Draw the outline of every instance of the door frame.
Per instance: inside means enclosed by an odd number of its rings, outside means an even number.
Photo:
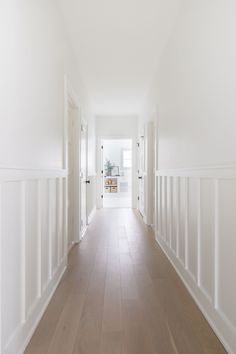
[[[99,209],[103,208],[103,201],[101,197],[102,196],[104,191],[103,190],[101,180],[101,169],[102,163],[101,158],[102,154],[101,151],[102,141],[105,140],[124,140],[128,139],[132,141],[132,207],[130,208],[134,209],[137,208],[137,180],[136,176],[137,164],[137,153],[136,148],[137,140],[136,136],[127,136],[119,135],[121,136],[111,135],[102,135],[97,138],[97,158],[96,156],[97,164],[97,198],[96,196],[97,204],[97,209]]]
[[[65,203],[64,208],[66,208],[65,212],[64,233],[66,235],[65,239],[66,249],[68,244],[68,172],[68,133],[69,111],[70,109],[75,110],[74,133],[74,137],[73,141],[75,154],[74,159],[74,172],[75,184],[74,189],[75,201],[73,213],[75,222],[75,228],[74,243],[79,243],[81,239],[80,225],[81,205],[81,198],[80,187],[81,183],[80,174],[80,135],[82,120],[82,111],[81,106],[78,100],[75,92],[71,86],[68,81],[67,76],[64,76],[64,124],[63,159],[63,168],[67,171],[67,175],[64,187],[64,197]]]
[[[140,133],[139,138],[137,144],[137,197],[138,195],[137,209],[141,215],[144,219],[146,218],[145,209],[145,186],[146,172],[145,167],[146,169],[146,145],[145,147],[146,142],[145,133],[145,129],[142,133],[142,136]],[[141,178],[142,179],[143,187],[143,195],[144,199],[143,202],[143,209],[142,211],[140,207],[141,203],[140,182],[139,179]],[[141,147],[141,143],[143,146],[143,169],[141,172],[140,168],[141,162],[140,164],[141,159],[141,155],[140,151]]]
[[[79,192],[80,196],[79,201],[79,210],[80,208],[79,217],[79,223],[80,241],[81,241],[86,233],[88,224],[88,215],[87,194],[87,185],[86,183],[85,190],[85,194],[86,192],[85,199],[86,204],[85,209],[85,226],[82,231],[81,229],[81,223],[82,209],[81,207],[82,203],[82,199],[81,186],[83,178],[82,179],[81,164],[81,140],[82,142],[81,136],[82,132],[86,132],[85,136],[86,142],[85,140],[86,156],[86,162],[85,175],[86,173],[85,179],[87,182],[88,178],[88,127],[87,122],[83,119],[83,115],[81,114],[80,124],[79,131],[79,137],[80,141],[79,148],[79,162],[80,160],[79,169]]]

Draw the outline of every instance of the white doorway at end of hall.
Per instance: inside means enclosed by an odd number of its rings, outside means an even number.
[[[133,159],[132,154],[132,139],[103,139],[102,143],[103,149],[102,163],[103,177],[103,208],[114,208],[118,207],[131,208],[132,206],[132,163]]]

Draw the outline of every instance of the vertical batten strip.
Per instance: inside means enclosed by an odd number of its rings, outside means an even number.
[[[174,247],[173,249],[174,244],[173,240],[174,234],[174,226],[173,219],[174,211],[174,207],[173,202],[174,204],[173,187],[173,178],[171,175],[170,180],[170,210],[171,214],[170,223],[170,246],[173,252],[174,251],[175,253]]]
[[[168,229],[167,225],[168,221],[167,221],[168,219],[167,214],[168,216],[167,211],[168,213],[167,206],[167,190],[168,182],[168,178],[166,175],[164,178],[164,217],[165,233],[165,240],[167,244],[168,245],[169,245],[168,238]]]
[[[185,261],[184,263],[187,270],[189,269],[189,178],[186,177],[184,180],[185,182],[185,204]]]
[[[179,240],[179,235],[180,217],[180,177],[176,177],[176,200],[175,198],[176,206],[176,218],[177,222],[176,229],[176,249],[177,257],[179,260],[179,247],[180,249]]]
[[[57,250],[58,266],[60,265],[61,261],[61,181],[58,177],[57,182],[57,207],[56,205],[57,213],[56,219],[57,229],[57,238],[58,240],[57,247],[58,245]]]
[[[162,205],[161,211],[162,209],[162,223],[161,221],[162,227],[162,237],[166,243],[167,239],[166,230],[166,178],[164,175],[162,178],[161,201]]]
[[[198,212],[197,219],[197,283],[200,288],[201,284],[201,236],[202,238],[201,229],[201,180],[199,177],[198,182],[198,209],[197,214]]]
[[[219,180],[215,180],[214,185],[215,204],[214,217],[214,223],[215,227],[214,234],[214,308],[218,310],[218,302],[219,282]]]
[[[58,268],[59,264],[59,179],[58,177],[55,181],[56,186],[55,191],[56,211],[55,209],[55,224],[56,242],[56,246],[55,244],[56,250],[56,268]]]
[[[52,228],[51,224],[52,212],[52,195],[51,197],[52,191],[52,185],[51,187],[52,182],[51,179],[48,179],[48,258],[49,272],[48,276],[49,278],[49,282],[52,278]]]
[[[158,196],[158,178],[155,174],[155,184],[154,205],[154,224],[155,240],[157,237],[157,233],[158,229],[157,224],[158,226],[158,201],[157,203],[158,199],[157,200]]]
[[[3,188],[3,184],[1,182],[0,184],[0,353],[4,352],[3,351],[2,328],[3,330],[2,315],[2,274],[2,249],[3,243],[2,245],[3,233],[3,227],[2,222],[3,216],[2,218],[3,205],[2,207],[3,199],[3,191],[2,193]]]
[[[66,257],[67,257],[68,241],[68,203],[67,189],[68,177],[65,177],[63,181],[63,229],[64,245],[64,249],[63,256]]]
[[[38,298],[41,298],[42,292],[42,210],[41,189],[42,189],[40,180],[38,180],[37,183],[37,245],[38,249],[37,256],[37,273],[38,281],[37,283],[38,287],[37,291],[38,295]]]
[[[170,185],[171,177],[169,177],[171,176],[167,177],[167,182],[168,180],[167,185],[168,186],[167,189],[168,190],[167,197],[167,211],[168,217],[167,221],[168,227],[168,241],[169,241],[168,245],[171,249],[171,210],[170,195],[171,191],[170,190]]]
[[[163,177],[161,176],[159,176],[159,184],[158,182],[159,188],[159,217],[159,237],[163,238],[162,222],[162,213],[163,215],[162,210],[162,183]]]
[[[26,181],[22,181],[21,184],[21,211],[20,209],[21,217],[21,321],[23,325],[26,321],[27,314],[26,313],[26,231],[27,233],[26,226],[26,190],[27,186],[26,185]]]

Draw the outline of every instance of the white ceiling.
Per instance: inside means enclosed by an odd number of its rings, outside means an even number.
[[[77,56],[79,69],[90,98],[94,112],[98,114],[125,114],[138,113],[143,105],[146,96],[157,70],[159,57],[167,39],[174,20],[178,5],[178,0],[61,0],[63,13],[70,39]]]

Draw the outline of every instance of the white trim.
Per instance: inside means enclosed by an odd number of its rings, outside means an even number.
[[[38,249],[37,256],[38,257],[37,262],[37,268],[38,286],[38,298],[40,298],[42,294],[42,276],[41,272],[42,268],[42,231],[41,212],[41,182],[39,179],[37,182],[37,201],[38,199],[37,208],[37,245]]]
[[[202,282],[201,275],[202,275],[201,258],[201,245],[202,241],[201,224],[201,181],[199,178],[198,183],[198,189],[197,206],[198,210],[197,211],[197,282],[198,286],[201,286]]]
[[[92,210],[88,216],[88,223],[89,225],[92,221],[95,215],[97,210],[96,206],[94,206]]]
[[[80,241],[82,241],[86,234],[88,228],[87,224],[83,229],[81,233],[81,237]]]
[[[214,297],[213,302],[214,300],[214,308],[219,311],[219,300],[218,302],[219,296],[219,181],[215,179],[214,183],[214,187],[215,203],[214,202],[215,208],[214,213],[215,213],[214,217],[215,223],[214,228],[215,226],[214,235]]]
[[[86,123],[83,118],[82,113],[82,107],[79,101],[75,92],[72,87],[68,81],[67,77],[65,76],[64,84],[65,86],[65,98],[64,127],[64,165],[68,170],[68,131],[69,111],[69,107],[74,110],[76,110],[76,117],[74,127],[74,134],[75,134],[73,143],[76,145],[74,150],[76,154],[74,158],[75,190],[75,208],[74,212],[75,228],[75,239],[74,241],[78,243],[82,238],[83,231],[81,231],[81,172],[80,174],[81,168],[81,137],[82,127],[86,127]],[[66,186],[66,194],[68,197],[68,179],[67,177]],[[66,217],[68,218],[68,204],[67,209]],[[87,211],[86,213],[86,220],[87,218]],[[88,150],[88,147],[85,148]]]
[[[3,351],[3,347],[2,330],[3,325],[2,310],[2,250],[1,252],[2,248],[3,230],[3,226],[2,222],[3,216],[2,217],[3,208],[3,204],[2,206],[3,200],[3,187],[1,183],[0,184],[0,353],[4,352]]]
[[[12,168],[0,166],[0,182],[9,181],[33,180],[44,179],[60,177],[61,178],[67,177],[68,171],[65,169],[27,169],[18,167],[14,168]]]
[[[73,241],[69,246],[67,250],[67,254],[69,255],[71,251],[74,246],[80,243],[80,241],[78,242]]]
[[[179,262],[180,266],[177,266],[176,257],[174,254],[169,253],[168,246],[164,244],[164,240],[160,237],[155,240],[165,254],[180,278],[193,299],[198,307],[202,313],[223,345],[229,354],[235,354],[215,324],[215,322],[208,313],[205,308],[207,306],[203,304],[211,303],[209,297],[203,292],[201,288],[196,288],[195,281],[189,273],[183,274],[181,268],[179,267],[183,267],[183,263]],[[204,301],[200,301],[199,296],[202,299],[205,298]],[[201,293],[200,296],[195,295],[197,293]]]
[[[48,266],[49,271],[48,278],[49,282],[51,281],[52,277],[52,237],[52,231],[51,222],[52,216],[51,218],[52,206],[52,195],[51,197],[52,191],[52,181],[50,178],[48,181],[48,260],[49,268]]]
[[[166,169],[162,169],[156,170],[156,176],[168,176],[189,177],[207,178],[228,179],[235,179],[236,177],[236,165],[205,165],[207,166],[202,166],[190,168],[186,168]]]
[[[47,290],[47,293],[44,294],[45,301],[45,303],[43,298],[42,297],[40,301],[42,305],[38,315],[30,315],[33,317],[30,322],[32,322],[27,326],[31,328],[24,343],[21,347],[21,348],[17,354],[24,354],[24,352],[31,339],[45,312],[57,288],[65,272],[67,267],[66,266],[67,259],[64,259],[60,267],[57,272],[58,273],[57,278],[58,276],[56,283]],[[62,267],[64,268],[60,271],[61,266]]]
[[[21,230],[20,235],[21,233],[21,324],[25,324],[27,316],[26,301],[26,190],[27,186],[25,181],[21,181],[21,209],[20,207],[21,215]]]
[[[232,299],[232,293],[228,295],[227,289],[222,288],[222,279],[229,274],[224,274],[225,270],[222,260],[223,252],[227,252],[227,242],[222,248],[221,246],[224,241],[224,231],[218,227],[225,222],[224,215],[221,215],[220,205],[224,190],[219,191],[219,183],[232,186],[236,184],[236,173],[235,166],[224,166],[198,170],[187,169],[183,170],[177,169],[169,171],[157,171],[156,177],[159,188],[159,192],[156,196],[156,204],[158,207],[156,214],[160,215],[163,220],[158,217],[158,223],[155,227],[158,242],[168,256],[181,277],[187,285],[192,295],[213,328],[230,353],[236,353],[236,331],[235,314]],[[160,186],[167,183],[166,176],[174,180],[173,198],[172,202],[177,203],[177,210],[173,209],[174,211],[176,223],[174,226],[176,241],[176,254],[173,253],[171,246],[167,243],[165,230],[162,226],[164,219],[162,213],[165,203],[164,204],[166,190],[162,188],[160,194]],[[201,189],[205,182],[208,188],[212,188],[211,199],[208,206],[212,205],[213,212],[209,217],[211,218],[209,222],[214,226],[214,230],[208,232],[211,234],[202,234],[202,203],[206,201],[201,197]],[[185,249],[185,265],[180,259],[178,230],[179,232],[180,209],[179,211],[181,195],[185,200],[185,207],[182,215],[185,219],[185,239],[183,240]],[[214,279],[213,288],[207,292],[202,283],[204,271],[209,261],[212,265],[206,279]],[[188,201],[190,197],[194,199],[197,207],[193,210],[195,214],[194,220],[190,218]],[[204,240],[203,236],[209,239],[209,257],[205,251],[203,260],[202,247]],[[193,254],[196,266],[196,274],[191,273],[188,261]],[[191,222],[196,229],[196,240],[194,237],[195,246],[191,243],[191,232],[187,231],[191,229]],[[192,179],[196,180],[195,193],[190,196],[190,183],[187,189],[188,182]],[[225,306],[227,298],[232,309],[230,313]],[[185,188],[180,196],[179,191],[180,182],[184,187],[185,180]],[[222,303],[222,293],[224,297],[224,303]],[[232,257],[228,262],[233,262]],[[230,213],[232,219],[234,215]],[[227,226],[225,232],[228,233]],[[233,287],[231,291],[236,291]],[[190,250],[188,246],[192,245]]]
[[[36,170],[32,171],[21,170],[16,179],[14,177],[15,169],[10,169],[10,173],[6,174],[0,168],[0,174],[3,181],[0,185],[0,192],[2,192],[6,185],[16,180],[21,198],[20,198],[18,207],[20,212],[19,216],[21,244],[19,252],[19,257],[21,264],[21,270],[19,278],[20,283],[21,301],[18,308],[21,316],[20,321],[15,323],[15,327],[7,336],[7,338],[1,338],[1,353],[7,354],[14,353],[19,354],[23,353],[50,300],[64,272],[67,262],[67,256],[60,254],[60,258],[55,266],[55,271],[52,275],[52,243],[50,228],[51,214],[57,211],[59,199],[63,198],[63,203],[65,197],[62,189],[58,188],[59,198],[52,205],[52,189],[58,182],[63,183],[67,175],[55,173],[55,170],[47,170],[46,175],[45,172],[36,174]],[[28,185],[29,178],[34,180],[36,191],[36,197],[32,206],[35,210],[37,220],[36,231],[34,235],[37,248],[37,267],[34,274],[37,279],[36,288],[36,293],[32,303],[28,305],[26,298],[29,288],[29,284],[26,280],[26,262],[28,254],[26,251],[28,212],[26,195],[30,192]],[[48,257],[48,269],[50,269],[50,275],[51,279],[48,279],[49,274],[45,274],[44,285],[41,280],[43,263],[41,259],[42,233],[43,229],[45,233],[44,237],[45,257]],[[45,218],[47,214],[47,226],[42,224],[43,220],[41,216],[42,210],[42,197],[50,199],[45,199],[45,203],[49,205],[45,211]],[[58,242],[62,241],[64,236],[59,232],[58,221],[58,216],[55,220],[55,226],[57,230],[57,239],[54,243],[54,247],[57,247]],[[2,232],[2,225],[5,221],[4,219],[6,215],[3,212],[1,199],[0,212],[0,232]],[[0,266],[1,273],[0,280],[2,279],[4,269]],[[6,229],[3,236],[7,241],[7,231]],[[2,195],[3,201],[6,196]],[[3,289],[1,287],[1,298]],[[51,241],[47,244],[47,239]],[[14,277],[14,273],[10,275]]]

